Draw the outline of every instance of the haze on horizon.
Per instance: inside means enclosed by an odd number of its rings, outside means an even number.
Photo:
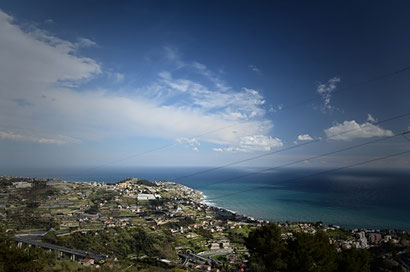
[[[83,166],[218,166],[358,128],[363,128],[327,140],[247,162],[237,166],[275,166],[410,130],[410,116],[379,124],[378,121],[409,112],[410,91],[410,70],[372,82],[373,78],[410,67],[410,3],[403,1],[378,3],[367,1],[357,3],[341,1],[294,2],[252,1],[146,1],[113,3],[109,1],[2,1],[0,10],[0,168]],[[309,167],[341,166],[407,150],[410,146],[404,136],[391,139],[294,166]],[[368,167],[408,169],[410,156],[406,155],[374,163]]]

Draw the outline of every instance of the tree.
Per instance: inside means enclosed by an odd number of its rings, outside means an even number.
[[[251,271],[281,271],[287,267],[283,259],[284,254],[286,249],[284,240],[281,237],[281,231],[277,225],[273,224],[267,224],[250,232],[249,236],[245,240],[245,244],[249,251],[251,255],[250,260],[250,267],[249,267]]]
[[[329,239],[324,232],[320,231],[314,235],[305,233],[296,233],[294,239],[288,241],[288,245],[286,257],[287,271],[313,271],[318,272],[335,271],[337,267],[336,260],[336,255],[337,253],[335,247],[329,243]]]
[[[49,265],[53,265],[54,261],[54,256],[42,249],[34,248],[30,248],[26,250],[18,248],[14,245],[14,241],[2,230],[0,230],[0,271],[25,271],[30,272],[45,271]]]
[[[58,239],[56,235],[55,231],[50,231],[46,233],[42,238],[43,241],[47,243],[56,244],[58,244]]]
[[[366,250],[359,249],[353,248],[345,250],[344,249],[338,258],[338,272],[369,272],[370,270],[370,260],[371,262],[370,253]]]

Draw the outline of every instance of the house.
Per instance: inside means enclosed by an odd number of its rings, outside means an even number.
[[[90,266],[94,265],[94,259],[86,258],[82,260],[79,262],[85,266]]]

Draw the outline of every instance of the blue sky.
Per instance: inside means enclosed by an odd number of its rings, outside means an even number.
[[[362,128],[348,134],[243,164],[255,166],[273,166],[402,132],[410,128],[408,117],[377,125],[377,121],[408,112],[410,71],[358,86],[357,83],[410,66],[410,20],[408,16],[410,5],[405,1],[378,3],[371,1],[318,1],[307,3],[303,1],[145,1],[105,2],[101,1],[2,1],[0,8],[0,163],[5,167],[40,167],[114,165],[123,166],[199,166],[221,165],[295,145],[355,128]],[[300,166],[319,167],[338,166],[405,150],[410,146],[402,136],[316,161],[308,161]],[[406,168],[410,161],[408,155],[375,165]],[[168,148],[127,159],[132,155],[146,152],[164,146]]]

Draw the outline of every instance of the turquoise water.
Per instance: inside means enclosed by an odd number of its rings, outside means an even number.
[[[113,169],[8,169],[0,170],[0,175],[14,175],[38,177],[57,178],[73,181],[87,181],[110,182],[117,181],[129,177],[137,177],[152,180],[171,180],[198,189],[206,195],[208,203],[250,216],[261,219],[276,221],[321,221],[327,224],[334,224],[350,228],[372,228],[376,229],[391,228],[410,230],[410,173],[387,171],[361,170],[347,171],[307,178],[299,178],[323,171],[319,169],[297,169],[252,175],[245,177],[240,177],[260,170],[247,168],[235,169],[223,169],[199,175],[187,176],[191,174],[206,170],[206,168],[117,168]]]

